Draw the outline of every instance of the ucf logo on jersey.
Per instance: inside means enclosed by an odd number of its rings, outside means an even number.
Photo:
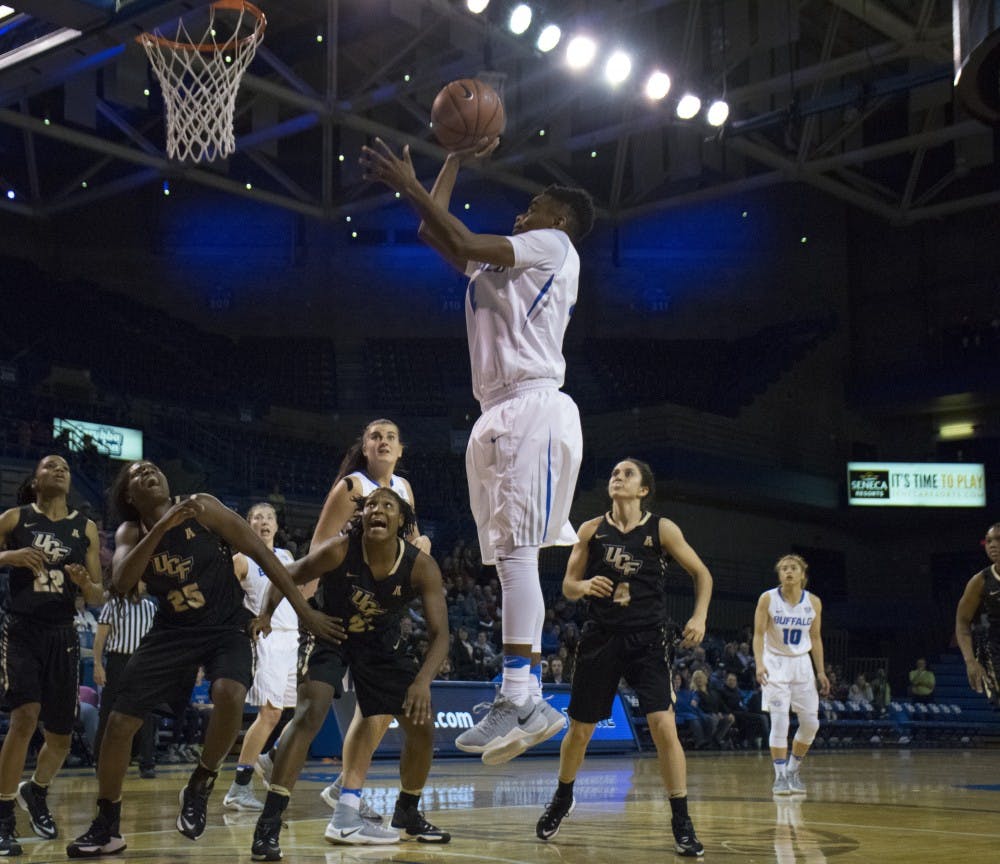
[[[638,572],[642,564],[641,560],[637,560],[625,551],[625,547],[616,545],[610,545],[606,547],[604,559],[605,563],[609,564],[625,577],[629,577]]]
[[[183,583],[191,574],[193,567],[193,555],[185,558],[168,552],[164,552],[155,556],[152,560],[154,571],[157,575],[165,576]]]
[[[47,562],[51,564],[57,563],[70,554],[71,549],[63,545],[59,538],[49,532],[34,532],[33,547],[40,550],[45,556]]]
[[[360,633],[374,629],[373,620],[385,612],[375,598],[373,593],[362,588],[358,587],[351,596],[351,603],[359,611],[352,615],[348,623],[347,630],[351,633]]]

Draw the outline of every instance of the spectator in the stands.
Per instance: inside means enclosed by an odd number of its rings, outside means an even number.
[[[476,662],[474,656],[474,647],[469,637],[469,633],[466,627],[460,626],[457,631],[450,654],[453,676],[455,680],[478,680],[479,678]]]
[[[880,717],[886,714],[891,700],[891,688],[888,682],[885,668],[879,668],[876,672],[875,676],[871,684],[872,694],[872,703],[875,710]]]
[[[926,658],[918,658],[914,669],[909,671],[909,693],[913,700],[919,702],[932,702],[936,683],[935,675],[927,666]]]
[[[569,683],[564,674],[562,659],[554,655],[549,658],[547,666],[547,672],[543,677],[543,683],[549,683],[562,684]]]
[[[729,731],[735,722],[735,717],[726,707],[717,691],[708,687],[708,677],[702,669],[696,669],[691,676],[691,684],[698,702],[698,707],[714,719],[716,724],[712,743],[723,749],[731,749],[732,745],[728,738]]]
[[[762,713],[750,711],[745,699],[739,688],[737,675],[734,671],[726,674],[724,685],[719,691],[724,706],[734,717],[739,738],[738,743],[744,749],[751,747],[758,750],[762,748],[764,739],[769,731]]]
[[[716,726],[714,719],[700,709],[698,702],[697,695],[680,672],[675,672],[673,676],[673,686],[675,697],[674,705],[676,717],[676,723],[679,729],[687,730],[696,749],[704,749],[710,745]]]
[[[874,699],[872,687],[867,681],[864,673],[858,673],[854,682],[849,689],[848,696],[848,700],[854,702],[872,704]]]

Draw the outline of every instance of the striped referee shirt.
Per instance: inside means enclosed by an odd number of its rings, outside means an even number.
[[[110,630],[105,645],[105,650],[110,653],[132,654],[138,647],[141,640],[151,627],[157,606],[148,598],[144,597],[138,603],[134,603],[123,597],[113,597],[104,605],[97,624],[110,626]]]

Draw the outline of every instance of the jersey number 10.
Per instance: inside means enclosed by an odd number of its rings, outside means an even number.
[[[801,643],[802,631],[799,629],[783,628],[782,631],[784,644],[789,645],[797,645]]]

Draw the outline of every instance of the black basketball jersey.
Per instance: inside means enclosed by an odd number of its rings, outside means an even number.
[[[646,511],[637,526],[627,533],[620,531],[605,515],[588,544],[588,561],[584,578],[605,576],[615,584],[611,598],[589,597],[589,617],[606,629],[634,631],[656,627],[668,620],[665,593],[667,557],[663,554],[659,538],[659,517]]]
[[[32,503],[19,508],[18,522],[8,536],[8,549],[31,547],[40,550],[45,556],[47,567],[44,573],[38,574],[27,568],[10,568],[10,612],[44,623],[67,625],[72,624],[75,612],[74,602],[79,590],[64,571],[65,565],[73,563],[85,565],[90,542],[86,535],[87,517],[78,511],[72,511],[64,519],[52,521]]]
[[[984,579],[984,584],[979,612],[986,614],[990,629],[991,638],[1000,639],[1000,580],[995,574],[991,565],[987,567],[979,574]]]
[[[232,552],[227,543],[194,519],[190,519],[168,530],[157,545],[143,574],[149,593],[159,600],[154,626],[187,627],[245,626],[252,614],[243,606],[244,594],[234,573]]]
[[[314,605],[326,614],[343,618],[348,635],[348,642],[376,640],[397,631],[399,620],[416,594],[411,582],[412,570],[419,553],[417,548],[401,540],[396,561],[386,577],[378,579],[374,577],[365,559],[361,535],[351,535],[347,554],[341,565],[322,576],[314,598]]]

